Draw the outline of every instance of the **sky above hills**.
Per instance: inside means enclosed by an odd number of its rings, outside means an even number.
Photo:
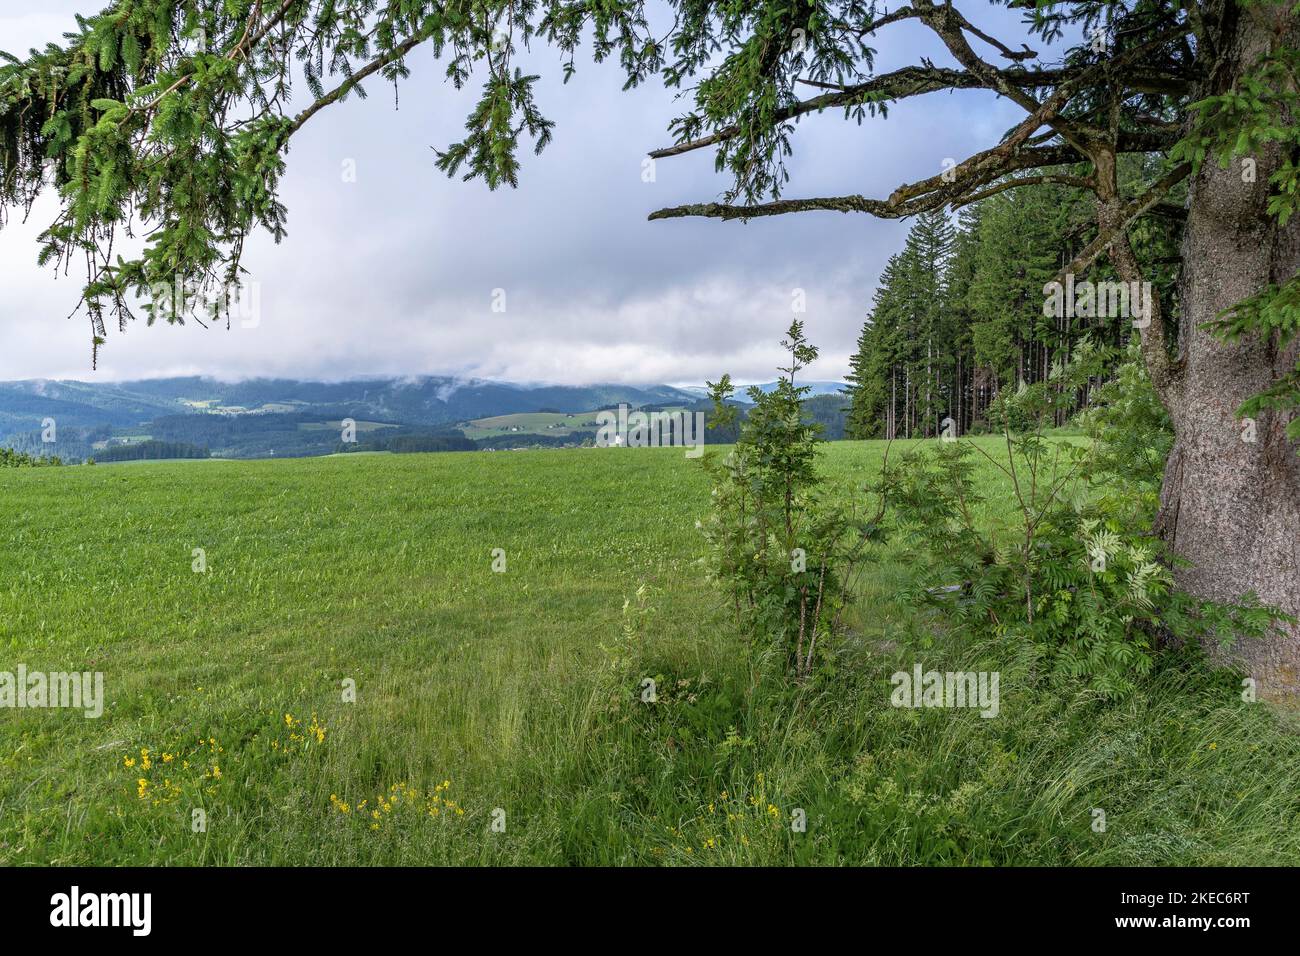
[[[391,86],[370,82],[368,100],[353,98],[321,113],[294,138],[281,194],[289,209],[289,237],[280,245],[256,234],[244,258],[261,300],[256,328],[130,327],[124,336],[111,331],[97,371],[91,372],[88,322],[82,313],[66,319],[78,301],[80,280],[36,267],[36,236],[56,215],[56,202],[44,196],[26,223],[14,218],[0,233],[0,380],[55,378],[106,381],[202,374],[230,380],[261,376],[332,380],[362,376],[453,375],[528,382],[697,383],[728,372],[741,381],[770,381],[796,288],[805,291],[807,333],[824,352],[809,378],[842,379],[880,271],[902,242],[907,224],[829,213],[779,217],[743,224],[703,220],[645,221],[656,207],[717,199],[729,183],[715,172],[710,150],[657,162],[652,183],[643,181],[642,162],[648,150],[668,144],[667,123],[687,108],[657,84],[624,93],[617,67],[583,64],[569,85],[559,83],[558,55],[538,44],[524,66],[545,76],[538,100],[557,125],[555,142],[538,158],[524,149],[520,189],[491,192],[481,183],[448,179],[434,167],[434,150],[458,139],[478,85],[459,93],[446,84],[431,52],[419,48],[407,59],[414,75],[401,87],[398,111]],[[938,173],[948,157],[960,160],[997,137],[1017,120],[1017,107],[975,91],[939,94],[894,106],[888,119],[846,124],[837,112],[808,118],[798,127],[788,197],[853,193],[883,197],[900,184]],[[72,13],[98,10],[98,0],[9,0],[0,7],[0,47],[20,55],[73,27]],[[877,45],[879,72],[928,56],[939,65],[954,65],[924,30],[905,23],[889,28]],[[972,8],[973,20],[1008,39],[1021,37],[1017,14],[993,6]],[[505,312],[492,310],[496,291],[505,290]]]

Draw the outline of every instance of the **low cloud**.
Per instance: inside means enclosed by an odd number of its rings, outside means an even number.
[[[282,193],[289,209],[288,238],[278,246],[261,234],[250,239],[244,262],[260,285],[263,318],[258,328],[130,327],[124,336],[111,329],[98,372],[90,371],[89,327],[84,315],[64,321],[80,294],[80,276],[36,269],[37,235],[55,216],[53,197],[44,197],[27,224],[13,221],[0,234],[0,380],[47,377],[116,380],[196,373],[227,379],[272,376],[332,380],[369,375],[440,375],[548,382],[697,382],[729,372],[738,380],[770,381],[780,356],[777,344],[793,316],[792,290],[805,291],[807,332],[824,355],[811,377],[842,378],[883,264],[901,243],[907,224],[825,212],[728,224],[710,220],[645,221],[653,208],[718,197],[726,186],[708,150],[657,163],[654,183],[641,181],[644,153],[668,140],[664,130],[683,105],[652,84],[624,94],[615,64],[585,65],[568,86],[553,81],[553,58],[534,52],[548,78],[538,91],[543,106],[557,120],[556,141],[541,157],[525,156],[520,189],[491,192],[480,183],[449,180],[434,168],[431,147],[457,140],[474,91],[448,89],[426,51],[410,58],[413,77],[402,89],[400,116],[393,116],[391,92],[374,82],[369,100],[352,100],[323,112],[295,138]],[[889,194],[899,183],[937,173],[946,157],[965,157],[981,145],[965,117],[979,108],[983,125],[1001,130],[1014,120],[1015,106],[966,92],[900,103],[885,120],[846,124],[838,113],[808,117],[799,127],[788,195]],[[18,49],[60,37],[68,13],[94,4],[53,0],[39,17],[0,16],[4,45]],[[893,59],[942,54],[905,29]],[[505,312],[492,311],[496,290],[504,290]]]

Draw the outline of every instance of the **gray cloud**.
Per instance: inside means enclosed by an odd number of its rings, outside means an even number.
[[[249,243],[245,262],[260,285],[263,318],[258,328],[130,327],[126,335],[111,334],[97,373],[90,372],[88,328],[83,316],[65,321],[79,294],[77,278],[35,268],[36,235],[52,218],[54,202],[44,198],[27,224],[13,223],[0,233],[0,379],[52,377],[115,380],[184,373],[236,378],[264,375],[334,379],[366,375],[447,374],[522,381],[697,382],[729,370],[738,380],[770,380],[795,287],[806,290],[808,335],[824,350],[813,377],[842,377],[884,261],[899,247],[907,225],[824,212],[741,224],[694,220],[647,223],[646,214],[661,206],[716,198],[727,186],[707,152],[658,162],[652,184],[640,178],[645,152],[668,141],[666,124],[685,107],[655,85],[624,94],[616,67],[584,65],[569,85],[559,84],[553,52],[534,50],[536,67],[551,77],[539,97],[557,125],[555,143],[539,157],[526,156],[520,189],[491,192],[479,182],[450,181],[434,167],[432,150],[458,138],[474,92],[447,88],[429,54],[416,51],[395,113],[391,87],[371,83],[369,100],[354,99],[323,112],[294,139],[283,190],[290,212],[288,240],[278,246],[262,235]],[[1017,109],[981,93],[955,93],[899,104],[889,116],[856,126],[835,113],[807,118],[796,135],[788,195],[887,194],[900,183],[939,172],[946,157],[961,159],[1013,124]],[[11,52],[58,37],[70,21],[62,13],[97,9],[96,2],[42,2],[39,14],[0,14],[0,35]],[[947,61],[925,34],[903,24],[877,63],[882,71],[923,54]],[[980,22],[1011,23],[1014,15],[995,7]],[[506,292],[506,312],[491,311],[493,289]],[[356,182],[343,182],[343,162],[355,162]]]

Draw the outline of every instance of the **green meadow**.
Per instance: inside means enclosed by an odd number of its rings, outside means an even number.
[[[287,460],[146,463],[0,471],[0,670],[103,672],[103,716],[58,709],[0,709],[0,864],[832,864],[1300,864],[1300,740],[1288,715],[1241,700],[1235,680],[1171,656],[1139,694],[1120,703],[1042,690],[1033,656],[1015,645],[956,646],[942,624],[896,599],[914,571],[905,550],[883,548],[865,568],[829,680],[800,689],[759,686],[734,618],[699,566],[710,482],[698,463],[671,449],[578,449],[494,454],[353,455]],[[1000,671],[1000,714],[890,707],[890,673],[914,667]],[[879,469],[883,442],[838,442],[823,447],[821,466],[839,495],[857,498]],[[1007,501],[1001,473],[985,462],[978,478],[994,500]],[[640,699],[645,677],[658,687],[653,703]],[[980,519],[995,524],[1005,517],[990,505]]]

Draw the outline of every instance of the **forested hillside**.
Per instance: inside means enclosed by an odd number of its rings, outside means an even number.
[[[0,426],[8,400],[24,410],[12,419],[25,427],[8,431],[0,427],[0,446],[35,457],[56,457],[68,462],[208,457],[237,458],[304,457],[356,451],[430,452],[533,447],[572,447],[594,444],[597,432],[594,419],[573,420],[581,427],[556,431],[526,424],[542,412],[562,418],[582,410],[575,403],[611,396],[597,406],[616,410],[621,403],[647,412],[672,408],[711,414],[711,405],[684,391],[665,386],[524,387],[498,383],[482,386],[458,399],[471,407],[485,400],[488,408],[511,407],[515,412],[475,419],[429,422],[444,416],[453,396],[435,397],[436,382],[451,390],[451,379],[433,379],[404,387],[394,379],[384,382],[323,383],[259,380],[233,385],[197,378],[131,383],[130,388],[51,382],[39,391],[31,381],[0,392]],[[824,437],[836,440],[846,437],[845,418],[847,403],[838,383],[824,382],[804,400],[805,417],[822,425]],[[131,413],[119,407],[124,395],[157,401],[165,413],[147,416],[147,403]],[[734,441],[735,428],[710,429],[703,438],[709,445]],[[498,420],[516,425],[508,433],[494,434],[475,425]],[[345,421],[352,421],[355,434],[344,437]],[[549,408],[541,403],[549,396],[559,403]],[[659,395],[676,401],[645,401]]]
[[[848,434],[860,438],[927,437],[941,433],[950,418],[957,434],[985,431],[989,406],[1001,389],[1039,382],[1086,336],[1099,345],[1123,345],[1135,330],[1132,316],[1106,314],[1108,303],[1085,297],[1067,309],[1055,309],[1046,287],[1085,247],[1093,208],[1077,190],[1054,184],[1037,188],[997,191],[961,209],[955,217],[941,209],[917,215],[903,249],[887,262],[852,362]],[[1134,230],[1136,250],[1165,315],[1177,315],[1172,294],[1174,243],[1172,224],[1180,210],[1172,202],[1161,217]],[[1064,425],[1071,411],[1087,403],[1097,381],[1081,391],[1071,409],[1061,411],[1055,424]],[[1135,185],[1142,170],[1133,162],[1126,181]],[[1097,283],[1105,282],[1114,270],[1098,269]]]
[[[696,403],[698,396],[666,385],[632,386],[614,384],[579,386],[533,385],[436,376],[328,382],[256,378],[234,383],[205,377],[163,378],[114,384],[40,380],[0,383],[0,445],[34,456],[57,456],[68,462],[138,458],[143,452],[110,450],[151,441],[208,448],[217,457],[302,457],[348,450],[465,450],[475,447],[455,426],[481,417],[534,412],[548,408],[574,412],[624,403],[637,407],[660,403]],[[343,420],[358,422],[359,442],[346,442],[341,437]],[[511,447],[521,440],[500,440],[491,447]],[[163,448],[150,443],[144,452]]]

